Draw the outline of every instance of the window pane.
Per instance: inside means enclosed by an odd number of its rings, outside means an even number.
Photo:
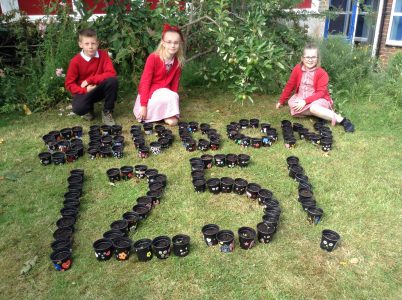
[[[391,32],[390,36],[390,40],[402,41],[402,16],[394,16],[393,19]]]
[[[394,13],[395,12],[397,12],[401,13],[402,11],[402,0],[396,0],[395,7]]]
[[[345,30],[344,25],[346,16],[344,15],[338,15],[335,20],[330,20],[329,29],[330,30],[328,30],[330,34],[344,34]]]
[[[356,37],[362,37],[367,38],[368,36],[368,29],[365,23],[365,16],[361,15],[359,15],[357,19],[356,29],[355,34]]]

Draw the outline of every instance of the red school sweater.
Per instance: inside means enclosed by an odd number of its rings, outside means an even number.
[[[151,53],[148,57],[143,71],[138,89],[138,92],[140,96],[140,102],[141,106],[146,106],[154,91],[161,88],[167,88],[177,93],[181,74],[181,69],[178,64],[178,60],[175,56],[173,64],[169,71],[167,71],[164,61],[155,53]]]
[[[311,103],[316,100],[323,98],[327,100],[332,106],[333,102],[331,98],[327,87],[328,85],[329,77],[326,71],[319,66],[316,71],[314,76],[313,83],[315,91],[314,94],[304,99],[307,104]],[[281,95],[279,101],[282,105],[291,97],[293,91],[295,90],[295,94],[298,93],[303,73],[301,68],[301,64],[297,64],[293,69],[289,79],[283,90]]]
[[[80,86],[83,81],[86,79],[89,85],[97,85],[106,79],[112,77],[116,77],[116,72],[107,51],[103,50],[98,50],[99,58],[93,57],[87,62],[79,53],[72,58],[69,65],[68,70],[66,75],[65,84],[66,89],[70,91],[73,95],[78,94],[83,94],[87,93],[87,89]]]

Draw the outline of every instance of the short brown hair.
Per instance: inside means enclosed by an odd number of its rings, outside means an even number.
[[[79,31],[78,36],[79,34],[79,39],[81,39],[83,37],[92,37],[97,38],[97,34],[95,30],[90,28],[85,28],[87,29],[83,29]]]

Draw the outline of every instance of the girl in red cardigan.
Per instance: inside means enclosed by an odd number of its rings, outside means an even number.
[[[341,124],[346,132],[354,132],[354,126],[351,121],[334,112],[332,108],[333,102],[330,97],[327,85],[329,78],[325,70],[320,67],[320,62],[319,51],[317,47],[310,44],[305,47],[301,58],[301,62],[295,66],[275,108],[278,109],[289,99],[288,104],[290,108],[291,115],[297,117],[312,115],[327,120],[332,121],[333,126],[337,123]],[[290,96],[295,89],[295,93],[291,98]]]
[[[184,63],[184,58],[182,45],[183,41],[182,34],[178,27],[165,24],[162,33],[162,38],[155,52],[151,53],[147,59],[138,89],[138,93],[134,107],[133,112],[138,121],[143,122],[151,122],[163,120],[167,124],[172,126],[178,124],[179,112],[179,99],[178,90],[182,67]]]

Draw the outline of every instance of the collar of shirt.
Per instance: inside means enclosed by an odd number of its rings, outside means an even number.
[[[317,70],[317,66],[310,69],[306,68],[304,65],[302,65],[301,70],[304,72],[313,72]]]
[[[88,62],[90,61],[92,57],[87,56],[83,51],[83,49],[80,53],[81,55],[84,59],[85,60]],[[99,53],[97,50],[94,56],[94,57],[99,58]]]

